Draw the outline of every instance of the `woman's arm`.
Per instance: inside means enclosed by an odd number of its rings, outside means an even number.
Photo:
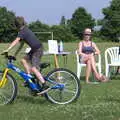
[[[94,54],[100,54],[100,50],[99,49],[95,43],[92,43],[93,46],[95,50]]]
[[[82,52],[82,42],[80,42],[78,46],[78,54],[82,56],[83,56],[87,55]]]

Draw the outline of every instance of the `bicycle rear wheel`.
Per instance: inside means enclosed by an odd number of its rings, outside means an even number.
[[[7,78],[5,84],[1,86],[0,87],[0,105],[4,105],[7,104],[12,103],[15,98],[17,94],[17,85],[16,81],[12,76],[12,74],[11,76],[8,72],[6,78]],[[2,77],[4,72],[0,71],[0,81],[1,83]]]
[[[81,89],[80,85],[79,80],[75,74],[71,71],[67,69],[61,68],[57,68],[59,69],[55,69],[49,73],[48,74],[47,76],[46,76],[48,80],[47,84],[51,87],[56,85],[55,84],[55,83],[49,81],[50,80],[55,82],[59,84],[60,83],[64,85],[64,88],[62,89],[52,89],[46,93],[47,99],[52,102],[58,104],[66,104],[71,102],[75,100],[79,97],[80,93],[80,87]]]

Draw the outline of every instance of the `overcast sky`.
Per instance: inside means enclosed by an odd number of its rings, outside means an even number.
[[[61,17],[61,16],[65,16],[66,19],[68,19],[72,17],[72,15],[77,8],[80,7],[84,7],[87,11],[89,13],[96,19],[103,18],[102,9],[103,8],[105,8],[109,6],[111,0],[0,0],[0,6],[4,6],[8,8],[7,9],[12,11],[18,16],[22,16],[27,20],[25,21],[30,22],[34,21],[39,20],[44,23],[47,24],[51,25],[55,24],[59,24]]]

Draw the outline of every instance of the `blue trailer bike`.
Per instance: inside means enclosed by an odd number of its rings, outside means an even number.
[[[7,64],[5,69],[2,71],[0,71],[0,105],[3,105],[12,103],[15,99],[17,95],[17,89],[18,91],[17,83],[15,77],[13,77],[9,71],[12,70],[15,72],[17,72],[23,79],[26,84],[27,82],[28,87],[31,91],[36,93],[36,95],[41,96],[41,94],[45,96],[47,99],[53,103],[60,104],[65,104],[70,103],[75,100],[80,96],[80,85],[79,80],[75,74],[71,71],[67,69],[61,68],[55,69],[49,72],[44,78],[45,79],[47,84],[50,88],[45,92],[44,93],[40,84],[36,79],[34,75],[29,75],[14,65],[13,62],[17,59],[13,56],[9,56],[8,53],[5,53],[1,55],[4,55],[7,60]],[[42,64],[40,68],[40,70],[41,70],[47,66],[46,64]]]

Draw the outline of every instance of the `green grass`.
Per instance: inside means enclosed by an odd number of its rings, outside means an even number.
[[[115,76],[110,82],[93,85],[94,84],[85,84],[84,80],[83,79],[81,83],[82,88],[80,97],[77,101],[70,104],[65,105],[61,105],[53,104],[49,102],[43,97],[33,97],[28,94],[28,90],[22,86],[22,81],[23,81],[18,75],[14,73],[13,75],[16,79],[18,83],[19,88],[18,95],[16,99],[13,104],[4,106],[0,106],[0,119],[3,120],[120,120],[120,113],[119,115],[120,109],[120,78],[119,76]],[[97,44],[101,51],[102,59],[102,68],[104,74],[104,52],[106,48],[113,46],[117,46],[120,44],[116,43],[109,43],[105,42],[107,43],[97,43]],[[71,70],[76,73],[76,58],[75,54],[70,54],[67,59],[68,59],[67,65],[65,67]],[[45,70],[43,74],[47,74],[46,73],[54,68],[54,63],[53,56],[43,56],[42,61],[46,61],[51,63],[51,66]],[[77,43],[64,43],[64,50],[73,52],[75,51],[77,47]],[[20,61],[20,58],[24,55],[23,50],[18,57],[17,61],[14,63],[22,68]],[[5,66],[5,61],[3,57],[1,55],[0,60],[0,69],[3,69]],[[59,61],[60,67],[64,67],[63,61],[63,57],[59,57]],[[0,44],[0,51],[4,50],[7,46],[7,44]],[[85,76],[84,69],[82,73],[82,78],[84,79],[84,74]],[[46,51],[47,49],[47,44],[44,44],[45,48]],[[14,50],[10,52],[12,53]]]

